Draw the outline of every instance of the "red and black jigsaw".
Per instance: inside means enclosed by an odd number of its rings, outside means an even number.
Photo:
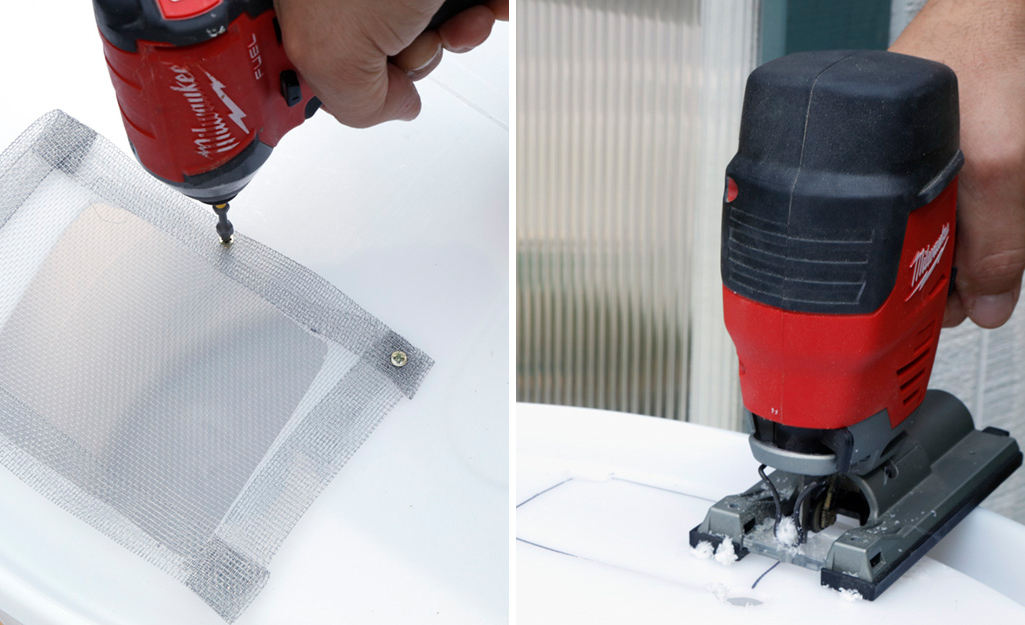
[[[820,571],[822,585],[856,591],[870,601],[877,597],[1022,464],[1022,452],[1007,432],[991,428],[979,431],[964,404],[948,393],[927,389],[938,342],[946,299],[952,286],[958,173],[964,159],[959,147],[958,83],[952,70],[939,63],[881,51],[832,51],[794,54],[763,65],[750,74],[746,88],[738,152],[728,167],[723,211],[721,260],[725,323],[738,351],[742,395],[761,480],[746,492],[719,500],[690,535],[690,545],[731,541],[739,558],[753,552]]]

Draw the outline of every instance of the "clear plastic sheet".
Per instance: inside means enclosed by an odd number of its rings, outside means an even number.
[[[155,181],[109,143],[64,113],[53,112],[40,119],[0,157],[0,463],[49,499],[192,588],[229,623],[238,617],[266,584],[270,559],[310,503],[402,396],[412,398],[433,361],[318,276],[239,234],[229,249],[216,243],[212,215]],[[396,350],[408,355],[403,367],[391,362]]]

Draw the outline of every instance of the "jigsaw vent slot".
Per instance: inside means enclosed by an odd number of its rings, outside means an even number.
[[[906,395],[902,398],[902,403],[906,406],[916,399],[919,393],[919,389],[916,388],[910,393]]]
[[[796,310],[808,310],[808,306],[830,306],[851,307],[860,304],[868,281],[871,254],[877,238],[875,231],[870,229],[854,231],[848,230],[822,229],[816,232],[791,233],[790,212],[764,207],[756,212],[731,204],[726,206],[723,274],[726,285],[744,295],[756,297],[757,301]]]
[[[923,377],[925,372],[924,369],[918,369],[916,373],[910,378],[905,382],[901,383],[900,387],[901,391],[905,391],[913,384],[918,381]]]
[[[917,333],[914,340],[915,347],[911,351],[911,360],[896,370],[902,402],[906,406],[920,398],[927,381],[926,372],[926,366],[933,351],[932,347],[935,327],[935,322],[930,322]]]

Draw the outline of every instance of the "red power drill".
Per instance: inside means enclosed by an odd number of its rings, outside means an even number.
[[[272,0],[94,0],[94,7],[109,70],[130,143],[139,161],[151,174],[190,197],[212,205],[219,216],[217,231],[225,243],[229,242],[233,229],[227,218],[228,204],[250,181],[284,135],[317,112],[320,105],[286,56]],[[427,28],[434,29],[455,14],[484,0],[447,0]]]
[[[959,147],[958,89],[955,74],[943,64],[879,51],[826,51],[790,55],[758,67],[747,80],[738,152],[728,166],[723,208],[721,257],[725,324],[737,348],[742,393],[761,481],[744,493],[723,498],[691,533],[690,543],[730,541],[740,557],[751,551],[821,571],[822,584],[856,591],[869,600],[879,595],[1022,463],[1022,453],[1006,432],[990,428],[978,432],[965,406],[950,394],[927,388],[937,349],[945,303],[952,283],[958,172],[964,159]],[[841,516],[857,523],[845,531],[830,530]],[[766,465],[778,469],[767,477]]]

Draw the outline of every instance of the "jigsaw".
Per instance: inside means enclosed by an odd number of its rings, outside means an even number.
[[[950,393],[928,389],[946,301],[952,287],[958,175],[964,159],[959,148],[958,84],[953,71],[940,63],[882,51],[823,51],[789,55],[759,67],[747,79],[738,152],[727,167],[722,220],[721,264],[725,323],[738,351],[741,391],[760,479],[749,490],[717,501],[690,534],[690,544],[731,542],[739,558],[754,553],[820,571],[822,585],[856,592],[873,601],[1023,463],[1018,443],[1003,430],[976,428],[967,407]]]

